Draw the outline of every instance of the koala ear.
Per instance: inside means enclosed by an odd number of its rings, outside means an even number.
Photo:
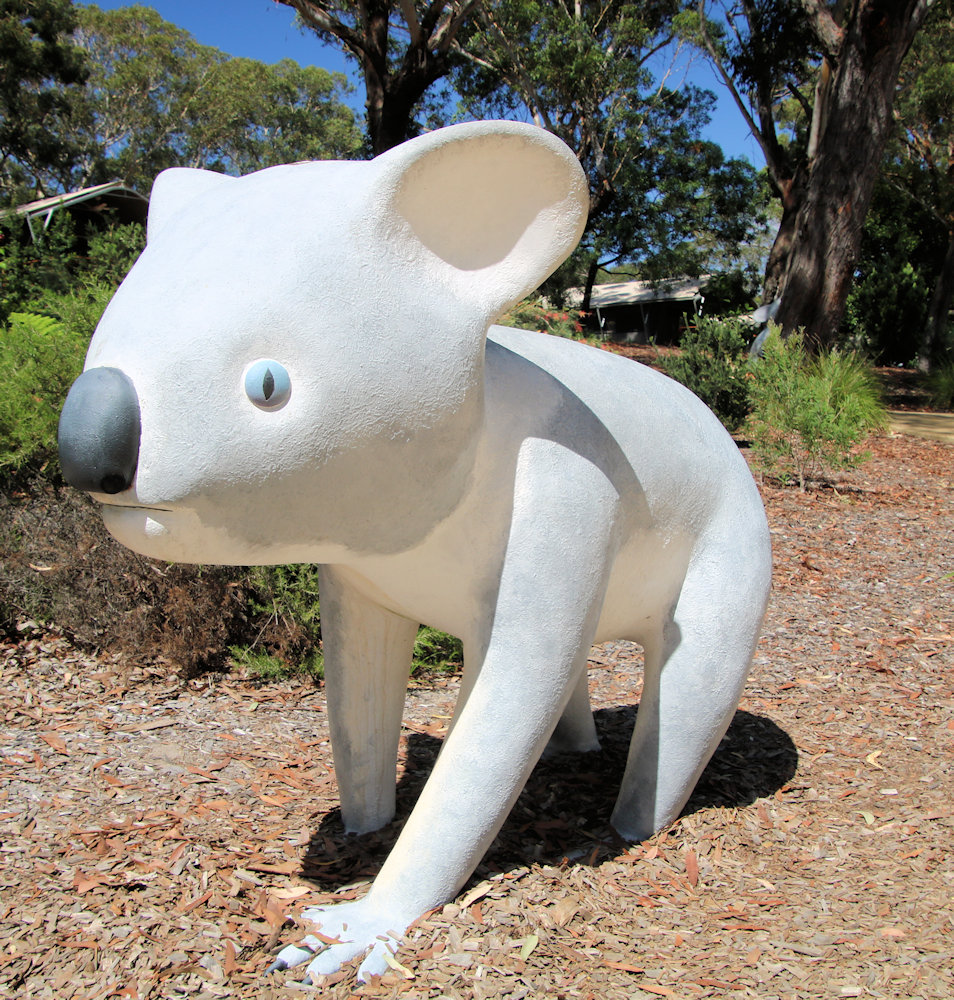
[[[169,220],[178,216],[189,203],[223,184],[234,183],[236,179],[216,172],[189,168],[173,168],[162,171],[155,179],[150,196],[147,224],[147,243],[153,239]]]
[[[374,192],[378,204],[385,206],[385,223],[391,238],[405,241],[412,253],[424,250],[430,267],[437,257],[452,269],[451,280],[495,316],[537,287],[572,251],[582,234],[588,210],[588,183],[576,157],[562,141],[539,127],[515,122],[477,122],[448,127],[406,142],[375,159],[385,189]]]

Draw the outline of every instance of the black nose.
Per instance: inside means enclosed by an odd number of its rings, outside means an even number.
[[[140,413],[137,393],[131,379],[119,369],[103,367],[87,370],[74,383],[69,392],[60,417],[58,432],[59,455],[64,479],[73,486],[86,491],[113,494],[121,493],[132,484],[137,466],[140,438]]]

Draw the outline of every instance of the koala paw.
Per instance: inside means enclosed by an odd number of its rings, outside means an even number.
[[[282,949],[268,971],[281,971],[310,961],[307,970],[307,980],[336,972],[342,964],[360,954],[368,952],[358,971],[358,980],[364,982],[372,975],[382,975],[389,970],[388,956],[396,950],[407,925],[402,919],[369,905],[365,899],[326,907],[313,907],[302,911],[302,918],[317,925],[321,932],[321,939],[311,935],[306,936],[301,945],[289,945]]]

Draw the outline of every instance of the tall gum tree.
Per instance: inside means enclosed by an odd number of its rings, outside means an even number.
[[[698,270],[704,233],[737,243],[749,234],[753,216],[748,210],[756,179],[746,163],[725,160],[718,146],[699,138],[713,96],[692,87],[672,87],[665,69],[652,75],[647,65],[679,37],[679,17],[686,17],[686,0],[648,0],[640,5],[623,0],[407,0],[344,2],[325,0],[277,0],[294,9],[304,24],[341,45],[361,66],[367,89],[368,130],[375,155],[410,136],[418,128],[415,117],[429,89],[442,80],[457,90],[464,114],[475,117],[528,118],[562,138],[577,155],[590,181],[589,223],[583,252],[588,256],[588,290],[601,263],[650,259],[667,274]]]
[[[415,112],[428,89],[448,75],[452,67],[458,34],[477,5],[477,0],[328,0],[275,0],[294,10],[303,24],[321,36],[335,41],[359,63],[366,89],[367,127],[372,153],[377,155],[413,136]]]
[[[917,364],[923,370],[928,370],[943,352],[945,335],[954,298],[954,119],[954,0],[937,0],[929,12],[924,28],[915,39],[901,72],[895,111],[897,126],[885,163],[885,177],[912,198],[942,227],[947,236],[946,250],[936,277],[925,323],[917,344]]]
[[[584,310],[599,267],[626,262],[647,278],[700,273],[714,257],[713,250],[750,238],[759,212],[752,212],[756,186],[754,172],[745,161],[726,161],[719,147],[700,138],[714,95],[676,82],[680,33],[685,18],[696,19],[680,0],[656,0],[639,5],[622,0],[498,0],[481,4],[460,36],[461,62],[452,79],[467,111],[478,116],[525,117],[560,137],[576,153],[589,181],[589,217],[576,262],[585,260]]]
[[[136,5],[108,11],[91,6],[79,8],[76,43],[87,56],[92,70],[87,85],[72,103],[70,130],[83,152],[59,185],[72,188],[115,178],[146,192],[158,170],[171,166],[190,166],[240,174],[296,159],[347,158],[361,154],[362,140],[351,110],[340,100],[347,85],[345,78],[316,67],[302,67],[288,59],[271,66],[251,59],[238,59],[196,41],[190,33],[164,20],[151,8]]]
[[[72,42],[71,35],[76,26],[76,15],[69,0],[0,0],[0,193],[4,200],[23,200],[49,193],[44,180],[50,171],[68,170],[79,152],[69,136],[62,131],[61,123],[75,95],[89,74],[84,55]]]
[[[698,0],[702,43],[760,145],[782,206],[781,225],[766,268],[765,299],[781,298],[777,319],[785,331],[803,328],[808,343],[818,348],[831,346],[837,338],[865,218],[891,129],[895,92],[902,63],[930,5],[930,0],[744,0],[732,6]],[[801,125],[793,137],[784,135],[785,97],[800,108]]]

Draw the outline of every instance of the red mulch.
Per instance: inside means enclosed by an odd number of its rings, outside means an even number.
[[[356,896],[378,868],[436,753],[457,690],[454,677],[416,686],[409,693],[397,822],[375,836],[345,838],[338,820],[323,693],[291,682],[262,686],[233,675],[180,683],[164,668],[130,670],[116,658],[92,658],[55,637],[33,633],[0,649],[0,996],[36,998],[389,997],[510,998],[753,997],[954,997],[954,778],[950,761],[954,744],[954,447],[900,436],[871,441],[872,460],[834,486],[805,494],[762,484],[775,545],[775,590],[748,688],[735,721],[681,821],[654,839],[631,847],[616,840],[607,826],[639,690],[639,648],[616,642],[593,650],[592,686],[603,751],[541,762],[492,850],[460,898],[413,926],[397,959],[406,968],[360,988],[350,967],[317,989],[263,973],[278,942],[296,937],[283,923],[306,905]]]

